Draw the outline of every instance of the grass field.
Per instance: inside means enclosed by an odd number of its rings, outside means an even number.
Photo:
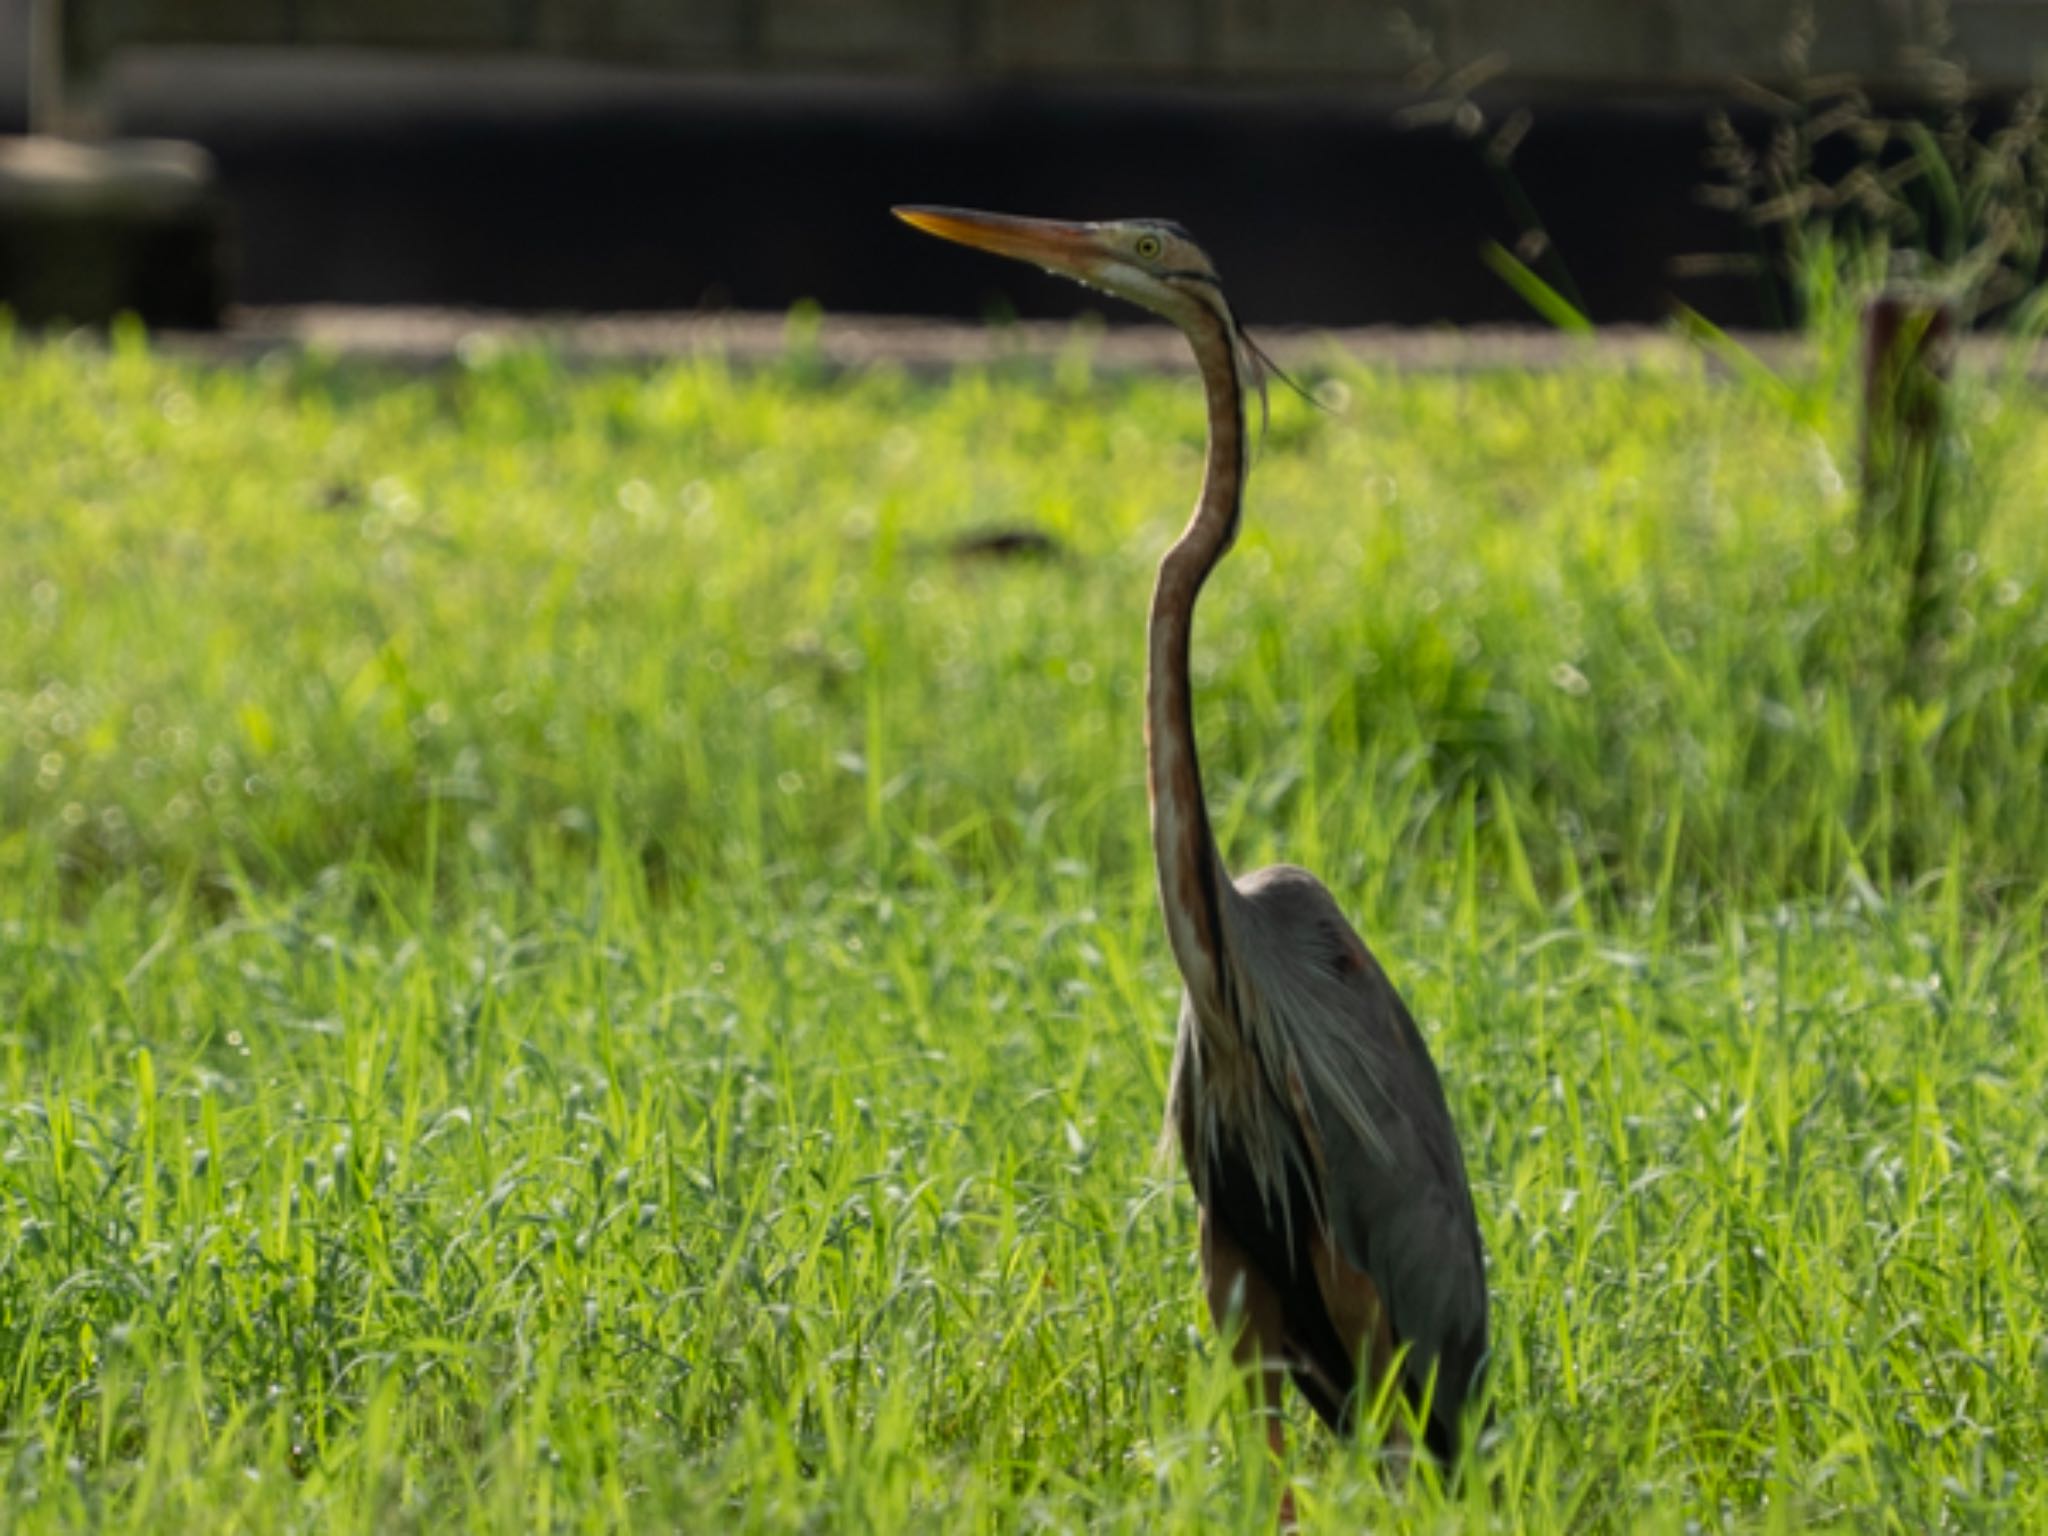
[[[1200,409],[1188,380],[1096,376],[1081,344],[1055,371],[830,377],[813,365],[572,372],[527,352],[406,379],[304,358],[215,371],[161,359],[128,336],[111,351],[0,341],[0,1528],[185,1530],[1268,1531],[1278,1493],[1197,1300],[1190,1197],[1154,1156],[1177,987],[1150,892],[1137,708],[1148,581],[1199,477]],[[2048,405],[2013,386],[1972,387],[1954,619],[1937,658],[1910,662],[1853,533],[1853,426],[1829,368],[1776,385],[1592,368],[1545,376],[1331,375],[1328,415],[1276,400],[1244,539],[1204,600],[1198,713],[1225,852],[1239,870],[1285,857],[1325,876],[1406,992],[1443,1066],[1475,1185],[1495,1298],[1495,1432],[1478,1478],[1395,1482],[1297,1417],[1293,1476],[1309,1530],[2023,1529],[2048,1527],[2048,555]],[[946,541],[997,523],[1050,531],[1060,559],[968,563]]]

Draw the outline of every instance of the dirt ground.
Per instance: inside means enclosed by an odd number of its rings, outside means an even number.
[[[975,325],[895,316],[825,315],[809,320],[779,313],[522,315],[502,312],[400,307],[311,306],[239,309],[219,332],[171,332],[161,338],[167,351],[228,362],[306,348],[403,368],[439,366],[499,349],[545,343],[573,363],[650,363],[713,352],[742,363],[773,362],[800,348],[828,367],[851,370],[887,361],[919,371],[1014,360],[1051,362],[1080,351],[1105,368],[1182,370],[1191,366],[1184,341],[1164,325],[1097,325],[1033,321]],[[1674,330],[1645,327],[1607,328],[1591,338],[1537,328],[1373,328],[1254,330],[1255,339],[1286,368],[1312,370],[1341,353],[1370,365],[1431,371],[1542,370],[1587,366],[1636,368],[1678,365],[1697,349]],[[1748,335],[1739,339],[1769,360],[1792,355],[1798,343],[1782,336]]]

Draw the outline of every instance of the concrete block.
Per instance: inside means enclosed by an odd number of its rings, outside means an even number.
[[[1204,26],[1206,7],[1195,0],[989,0],[983,17],[985,62],[999,69],[1026,72],[1134,70],[1141,72],[1184,72],[1194,69],[1213,54],[1216,39]]]
[[[1414,30],[1427,31],[1432,6],[1402,6],[1386,0],[1219,0],[1215,66],[1224,73],[1330,76],[1400,77],[1415,61]]]
[[[1801,76],[1851,74],[1870,84],[1895,76],[1900,46],[1906,39],[1901,8],[1889,0],[1815,0],[1810,9],[1811,31],[1803,30],[1793,8],[1777,0],[1663,0],[1675,35],[1672,74],[1684,82],[1714,86],[1735,77],[1777,86],[1790,86]]]
[[[758,0],[536,0],[529,45],[537,50],[662,65],[729,67],[746,59],[748,36],[757,34]]]
[[[126,309],[154,325],[209,326],[218,324],[228,288],[229,246],[227,209],[216,189],[211,161],[198,146],[175,141],[133,140],[94,144],[34,136],[0,139],[0,301],[25,322],[99,323]]]
[[[1504,58],[1507,78],[1518,80],[1578,80],[1633,83],[1653,79],[1668,48],[1664,6],[1642,0],[1581,0],[1573,6],[1533,5],[1524,0],[1461,0],[1453,9],[1452,49],[1441,53],[1442,61],[1454,69],[1489,54]]]
[[[1953,31],[1956,51],[1967,60],[1974,84],[2024,91],[2048,76],[2048,7],[2039,0],[1950,0],[1947,19]]]
[[[99,21],[101,13],[107,13],[102,24],[111,40],[136,36],[156,43],[233,45],[290,43],[298,36],[299,6],[279,0],[126,0],[117,8],[102,3],[81,5],[75,0],[68,8],[74,25]]]
[[[767,54],[779,64],[862,64],[904,68],[931,68],[960,63],[965,32],[962,0],[760,0],[766,21],[763,39]]]
[[[525,32],[524,7],[509,0],[329,0],[297,0],[304,41],[370,47],[432,47],[481,51],[506,50],[521,46]]]

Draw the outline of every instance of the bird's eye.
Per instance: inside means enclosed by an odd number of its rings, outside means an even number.
[[[1162,241],[1156,235],[1146,234],[1138,237],[1133,249],[1139,257],[1150,260],[1158,258],[1163,250]]]

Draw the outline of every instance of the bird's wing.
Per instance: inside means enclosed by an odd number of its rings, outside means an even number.
[[[1289,1060],[1268,1065],[1313,1160],[1322,1210],[1341,1257],[1376,1290],[1397,1346],[1405,1346],[1404,1384],[1413,1401],[1429,1397],[1428,1441],[1440,1455],[1455,1450],[1460,1417],[1487,1350],[1487,1300],[1483,1261],[1463,1162],[1441,1084],[1425,1043],[1399,995],[1323,887],[1303,872],[1282,867],[1247,877],[1238,884],[1244,918],[1258,933],[1246,932],[1251,986],[1266,1017],[1261,1036],[1286,1042]]]
[[[1289,1168],[1286,1191],[1278,1202],[1269,1202],[1261,1192],[1251,1166],[1236,1144],[1224,1141],[1211,1151],[1198,1184],[1207,1220],[1239,1263],[1257,1272],[1277,1308],[1284,1337],[1277,1355],[1286,1361],[1298,1388],[1317,1414],[1335,1431],[1348,1434],[1358,1361],[1357,1347],[1338,1325],[1320,1288],[1314,1248],[1314,1204],[1299,1167]]]
[[[1304,1083],[1310,1134],[1319,1145],[1324,1207],[1341,1256],[1371,1279],[1381,1298],[1396,1345],[1405,1345],[1404,1383],[1412,1401],[1430,1400],[1428,1443],[1442,1456],[1455,1451],[1459,1418],[1487,1348],[1487,1300],[1482,1259],[1462,1162],[1434,1071],[1423,1056],[1418,1070],[1381,1068],[1377,1145],[1371,1145],[1339,1107],[1335,1085],[1310,1079]],[[1395,1019],[1361,1017],[1360,1028],[1415,1030],[1398,996],[1385,983],[1378,999],[1360,999],[1361,1012],[1389,1010]]]

